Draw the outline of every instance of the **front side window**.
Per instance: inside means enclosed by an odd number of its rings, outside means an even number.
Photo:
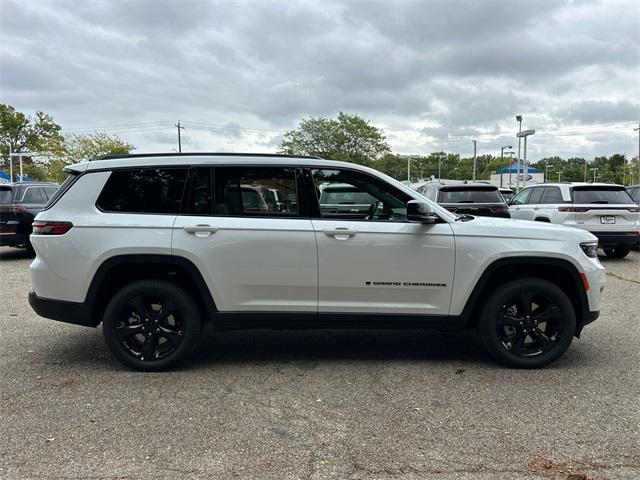
[[[299,206],[295,168],[281,167],[223,167],[214,169],[214,179],[215,215],[243,216],[294,217],[299,216]]]
[[[406,203],[412,199],[409,195],[376,178],[362,173],[349,170],[329,169],[312,169],[312,175],[313,183],[319,203],[321,218],[379,221],[406,221]]]
[[[531,193],[532,188],[527,189],[523,190],[514,197],[511,202],[511,205],[521,205],[526,203]]]
[[[177,214],[180,209],[181,200],[187,173],[187,168],[142,168],[138,169],[114,170],[107,181],[96,203],[97,207],[106,212],[158,214]]]

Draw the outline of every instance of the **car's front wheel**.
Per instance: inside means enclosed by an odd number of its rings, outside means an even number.
[[[512,281],[501,286],[487,299],[478,322],[477,329],[482,344],[489,354],[499,362],[510,367],[521,368],[541,368],[557,359],[569,348],[576,329],[576,321],[574,309],[568,297],[559,287],[548,281],[536,278],[523,278]]]
[[[103,331],[106,344],[115,357],[129,367],[144,371],[160,371],[172,368],[187,360],[195,349],[200,339],[202,327],[201,314],[192,297],[183,289],[169,282],[154,280],[140,280],[127,285],[117,292],[108,304],[103,317]]]
[[[604,248],[605,255],[610,258],[623,258],[627,256],[630,251],[630,246],[624,245],[618,245],[613,248]]]

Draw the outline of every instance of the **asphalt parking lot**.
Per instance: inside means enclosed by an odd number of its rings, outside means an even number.
[[[103,343],[101,329],[88,329],[37,318],[27,303],[29,259],[19,250],[0,248],[0,427],[0,478],[158,478],[277,478],[406,479],[433,478],[612,479],[640,477],[640,253],[634,251],[625,260],[602,260],[609,271],[601,317],[583,333],[561,360],[541,371],[506,370],[487,359],[471,333],[395,332],[252,332],[208,333],[194,363],[183,370],[156,374],[129,372],[111,357]]]

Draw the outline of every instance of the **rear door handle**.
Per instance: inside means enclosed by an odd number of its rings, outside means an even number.
[[[353,230],[346,228],[339,227],[334,229],[323,229],[322,232],[326,235],[334,238],[338,240],[346,240],[356,235],[358,232],[357,230]]]
[[[200,237],[209,237],[212,233],[216,233],[219,229],[219,227],[213,226],[206,224],[200,224],[193,226],[184,226],[183,229],[186,232],[194,235]]]

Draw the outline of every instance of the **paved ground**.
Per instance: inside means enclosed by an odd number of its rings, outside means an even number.
[[[611,479],[640,477],[640,253],[619,261],[603,260],[609,272],[602,315],[555,365],[537,372],[502,369],[486,359],[473,335],[405,332],[319,332],[311,333],[235,332],[209,336],[195,363],[185,370],[159,374],[134,373],[114,362],[103,344],[101,331],[61,324],[36,317],[27,304],[29,260],[17,250],[0,248],[0,478],[275,478],[406,479],[433,478]]]

